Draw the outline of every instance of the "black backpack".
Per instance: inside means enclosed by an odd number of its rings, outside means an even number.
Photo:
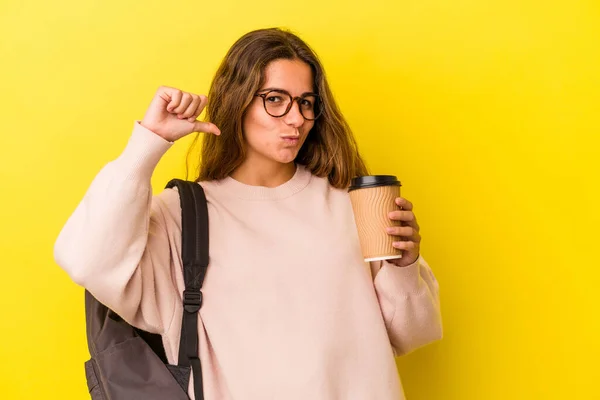
[[[182,255],[185,290],[183,294],[183,314],[180,345],[177,365],[168,364],[160,335],[146,332],[131,326],[118,315],[101,303],[86,290],[85,295],[86,327],[88,347],[91,357],[85,364],[87,384],[92,400],[189,400],[187,393],[190,376],[193,372],[195,400],[203,400],[202,374],[198,348],[198,312],[202,304],[202,294],[201,289],[208,265],[208,213],[204,191],[199,184],[174,178],[165,187],[169,189],[178,187],[182,212]]]

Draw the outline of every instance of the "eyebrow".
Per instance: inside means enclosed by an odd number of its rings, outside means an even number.
[[[281,88],[271,87],[267,87],[269,88],[260,89],[259,92],[270,91],[277,91],[284,92],[289,94],[290,93],[286,90]],[[309,95],[318,95],[317,93],[313,92],[305,92],[300,95],[300,97],[301,97]]]

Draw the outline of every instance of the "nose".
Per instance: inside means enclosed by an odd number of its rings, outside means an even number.
[[[304,124],[304,118],[300,112],[300,107],[297,101],[294,101],[290,110],[284,117],[284,122],[287,124],[296,128],[298,128]]]

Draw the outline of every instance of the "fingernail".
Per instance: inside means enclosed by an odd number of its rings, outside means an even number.
[[[390,227],[387,227],[386,230],[389,234],[390,233],[394,230]]]

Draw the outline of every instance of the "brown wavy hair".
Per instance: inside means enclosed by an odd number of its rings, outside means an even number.
[[[315,90],[320,96],[323,109],[321,116],[317,119],[298,154],[295,162],[305,166],[316,176],[327,177],[331,185],[337,188],[348,188],[353,177],[368,174],[366,166],[359,153],[353,133],[338,107],[328,84],[324,70],[316,54],[304,41],[289,31],[278,28],[254,30],[239,38],[230,49],[217,70],[209,91],[205,120],[213,123],[218,126],[221,132],[220,136],[209,134],[203,135],[201,156],[196,181],[219,180],[229,176],[245,160],[246,152],[242,124],[245,113],[255,94],[265,82],[265,69],[269,63],[279,59],[300,60],[308,64],[313,72]],[[201,136],[197,134],[190,148],[189,156]]]

